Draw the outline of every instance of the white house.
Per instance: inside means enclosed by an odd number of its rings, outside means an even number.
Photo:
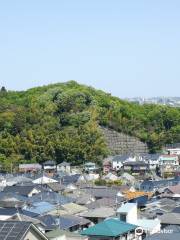
[[[169,148],[165,150],[167,151],[166,152],[171,155],[179,155],[180,157],[180,148]]]
[[[167,154],[165,155],[161,155],[159,158],[159,165],[162,166],[178,166],[179,164],[179,160],[177,155],[171,155]]]
[[[70,173],[71,171],[70,163],[66,162],[63,162],[57,165],[57,171],[62,171],[63,172]]]
[[[150,235],[159,232],[161,228],[160,220],[158,219],[138,219],[137,208],[137,204],[135,203],[124,203],[117,211],[117,215],[121,221],[125,221],[125,222],[136,225],[142,228],[145,234],[148,235]]]
[[[56,162],[54,161],[47,161],[43,163],[43,169],[48,172],[55,171],[56,169]]]
[[[132,161],[136,161],[136,157],[134,157],[130,155],[119,155],[115,156],[112,160],[112,168],[116,171],[120,170],[123,166],[124,161],[125,162]]]
[[[120,220],[131,224],[135,224],[135,223],[137,220],[137,204],[135,203],[125,203],[127,204],[122,204],[117,210],[117,215]]]
[[[87,172],[93,172],[97,170],[96,164],[92,162],[88,162],[84,164],[84,170]]]

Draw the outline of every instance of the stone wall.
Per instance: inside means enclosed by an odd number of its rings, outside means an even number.
[[[106,141],[108,145],[112,155],[123,154],[130,154],[128,153],[135,154],[139,154],[148,153],[148,148],[146,144],[140,141],[137,138],[133,137],[127,135],[107,128],[101,127],[101,129],[105,137]]]

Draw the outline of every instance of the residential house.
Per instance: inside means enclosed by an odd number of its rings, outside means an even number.
[[[144,191],[152,191],[150,192],[154,191],[154,192],[162,188],[167,188],[165,187],[173,186],[179,184],[180,184],[180,177],[176,177],[171,179],[155,180],[147,180],[143,181],[140,185],[140,189]]]
[[[0,208],[0,221],[4,220],[8,220],[8,219],[16,214],[20,214],[33,218],[35,218],[39,215],[36,213],[30,212],[17,207],[13,207],[9,208]]]
[[[149,165],[149,169],[152,170],[156,170],[156,169],[159,165],[159,159],[161,155],[159,154],[144,154],[142,155],[141,156],[142,160],[147,164]]]
[[[87,240],[89,239],[85,236],[82,236],[78,233],[71,232],[63,230],[61,230],[58,228],[56,229],[55,229],[47,233],[46,236],[47,236],[49,240]]]
[[[68,203],[70,204],[58,205],[60,206],[57,206],[57,207],[48,213],[52,215],[53,216],[58,216],[73,215],[77,215],[83,212],[88,210],[87,207],[72,203]]]
[[[152,218],[158,217],[166,213],[170,213],[172,212],[179,207],[180,203],[177,203],[179,202],[169,198],[162,198],[158,199],[154,198],[156,199],[152,199],[148,202],[147,203],[145,209],[144,209],[146,213],[147,213],[154,217]]]
[[[101,198],[103,199],[99,199],[88,204],[85,206],[89,209],[94,209],[100,207],[98,208],[103,207],[108,207],[115,208],[117,206],[117,202],[115,198]]]
[[[59,227],[59,222],[56,217],[53,216],[49,214],[44,214],[40,215],[36,218],[43,224],[45,233],[46,233],[55,229],[58,227]]]
[[[33,203],[31,204],[35,203],[40,202],[42,201],[47,202],[53,205],[64,204],[70,203],[73,202],[73,199],[69,197],[65,196],[61,194],[59,194],[55,192],[44,191],[44,192],[39,193],[35,195],[28,199],[28,202]]]
[[[39,188],[34,185],[29,185],[25,186],[27,185],[23,186],[24,185],[20,186],[8,186],[4,188],[3,192],[6,193],[13,193],[23,196],[28,197],[32,197],[32,196],[37,194],[41,192]]]
[[[71,172],[71,168],[70,163],[66,162],[63,162],[57,165],[57,171],[62,171],[63,172],[70,173]]]
[[[115,216],[116,213],[115,212],[113,208],[109,207],[99,207],[101,208],[90,209],[90,210],[80,214],[78,215],[80,216],[90,220],[91,222],[95,223],[95,224],[103,221],[107,218],[114,216]]]
[[[45,225],[37,218],[28,216],[18,212],[14,214],[14,215],[7,219],[7,221],[17,221],[30,222],[34,224],[40,231],[41,229],[41,232],[45,233]]]
[[[68,175],[64,176],[60,179],[61,183],[62,184],[66,186],[70,184],[76,184],[81,177],[81,174],[74,174],[72,175]]]
[[[6,176],[5,178],[5,182],[4,186],[11,186],[15,185],[20,184],[32,183],[32,179],[24,176],[22,175],[15,176],[13,175],[9,175],[11,176]]]
[[[176,225],[171,225],[163,229],[158,233],[152,235],[145,238],[145,240],[170,240],[174,239],[175,240],[180,239],[180,227]]]
[[[126,223],[117,219],[108,219],[91,227],[81,232],[81,235],[85,236],[84,235],[89,237],[89,240],[106,240],[123,239],[121,240],[130,239],[135,239],[135,230],[137,227],[137,226],[132,224]]]
[[[170,225],[178,225],[180,228],[180,213],[170,212],[172,213],[166,213],[161,216],[158,217],[161,223],[162,228],[166,227]]]
[[[112,167],[115,171],[119,171],[123,166],[124,163],[130,161],[135,161],[136,159],[136,158],[130,155],[116,155],[118,156],[114,156],[112,159]]]
[[[137,205],[133,203],[125,203],[127,204],[122,204],[117,210],[117,215],[120,220],[124,222],[131,223],[135,223],[137,220]]]
[[[179,163],[179,159],[177,155],[167,155],[169,154],[160,156],[160,161],[159,159],[160,167],[160,172],[161,176],[166,177],[166,176],[168,177],[173,175],[177,175],[178,174],[180,169],[178,168],[180,168]]]
[[[172,155],[176,155],[180,156],[180,147],[178,148],[179,147],[175,148],[168,148],[165,150],[167,154]]]
[[[117,214],[120,220],[131,224],[134,224],[142,228],[144,232],[144,235],[148,235],[156,233],[160,231],[161,225],[159,220],[157,219],[139,219],[138,217],[137,204],[135,203],[125,203],[117,210]]]
[[[34,173],[42,170],[42,166],[40,164],[36,163],[31,163],[33,164],[19,164],[19,172],[22,173],[29,173],[27,172],[31,173]]]
[[[47,161],[43,163],[43,169],[47,174],[52,175],[56,172],[57,168],[56,170],[56,162],[54,161]]]
[[[24,205],[25,202],[27,202],[28,198],[17,194],[12,192],[0,192],[0,207],[5,208],[11,208],[17,206],[15,207],[20,207]]]
[[[51,183],[58,183],[58,181],[52,178],[46,177],[47,176],[42,176],[34,180],[33,181],[34,184],[42,184],[40,185]]]
[[[125,162],[123,165],[124,172],[125,171],[133,173],[131,174],[145,175],[145,174],[149,169],[148,163],[147,165],[144,161],[128,161],[130,162]]]
[[[180,184],[177,185],[168,187],[163,190],[163,195],[167,195],[167,196],[176,198],[180,198]]]
[[[77,232],[82,229],[81,224],[81,222],[78,218],[78,220],[72,217],[66,216],[59,216],[57,219],[59,227],[61,228],[59,229],[66,230],[67,230],[71,232]]]
[[[29,222],[17,221],[0,221],[0,239],[5,240],[48,240],[48,238],[33,224]]]
[[[116,200],[117,196],[117,195],[119,191],[119,189],[114,189],[109,187],[103,186],[97,186],[93,187],[89,187],[80,189],[82,190],[89,194],[97,200],[99,199],[106,198],[115,198]]]
[[[48,183],[46,184],[46,188],[50,191],[56,192],[57,193],[61,193],[62,194],[64,192],[65,188],[65,186],[57,182],[51,182],[53,183]]]
[[[24,210],[38,214],[45,214],[55,209],[55,206],[47,202],[40,201],[42,202],[34,202],[33,204],[29,204],[24,206],[23,209]]]
[[[137,206],[140,208],[144,207],[146,204],[148,200],[153,194],[149,192],[137,191],[124,191],[123,193],[124,199],[128,202],[133,203],[137,203]]]
[[[73,203],[66,203],[68,204],[64,204],[60,207],[65,211],[66,211],[67,215],[68,214],[74,215],[79,214],[88,210],[88,208],[84,206]]]
[[[162,166],[178,166],[179,164],[179,160],[177,155],[171,155],[167,154],[165,155],[161,155],[159,158],[159,165]]]
[[[66,228],[64,224],[64,227],[60,226],[62,228],[60,229],[65,229],[70,231],[71,232],[75,232],[79,231],[78,232],[83,230],[87,228],[92,225],[92,222],[89,220],[85,218],[75,215],[63,215],[65,216],[61,216],[63,217],[64,221],[69,221],[67,220],[71,221],[71,227],[69,228],[68,229],[66,224]],[[61,219],[60,220],[61,222]]]
[[[84,171],[89,173],[91,172],[95,172],[99,169],[96,167],[96,164],[92,162],[88,162],[84,164]]]
[[[91,203],[95,201],[95,198],[90,195],[91,194],[84,193],[80,193],[75,199],[75,203],[81,205],[86,205]]]
[[[92,223],[90,221],[84,218],[76,216],[71,215],[67,215],[61,216],[62,215],[57,216],[53,216],[48,214],[49,215],[43,215],[38,217],[39,220],[44,223],[46,227],[45,226],[46,232],[47,232],[51,231],[55,229],[59,228],[62,230],[66,230],[71,232],[75,232],[83,230],[85,228],[90,227],[88,226]]]

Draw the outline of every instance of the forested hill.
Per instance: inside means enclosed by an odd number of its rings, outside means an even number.
[[[137,137],[142,141],[147,143],[151,152],[157,151],[166,143],[180,142],[180,109],[154,105],[144,105],[142,106],[127,102],[103,92],[77,83],[73,81],[68,82],[45,86],[31,89],[27,91],[17,92],[8,91],[4,88],[1,89],[0,96],[0,161],[4,168],[8,168],[10,163],[27,162],[42,162],[46,160],[55,159],[58,163],[64,160],[76,164],[80,164],[86,161],[99,161],[109,153],[102,134],[99,129],[99,125],[111,128],[120,132]]]

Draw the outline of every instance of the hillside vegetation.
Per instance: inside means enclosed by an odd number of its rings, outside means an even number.
[[[73,164],[80,164],[86,161],[91,161],[100,162],[102,158],[108,154],[108,149],[98,125],[100,125],[111,128],[120,132],[137,137],[142,141],[147,143],[151,152],[156,152],[166,143],[180,142],[180,109],[154,105],[145,105],[141,106],[136,104],[126,102],[101,91],[79,84],[73,81],[50,85],[31,89],[27,91],[17,92],[7,91],[2,87],[0,94],[0,161],[4,169],[9,169],[10,165],[15,164],[13,166],[20,162],[42,162],[46,160],[67,161]]]

